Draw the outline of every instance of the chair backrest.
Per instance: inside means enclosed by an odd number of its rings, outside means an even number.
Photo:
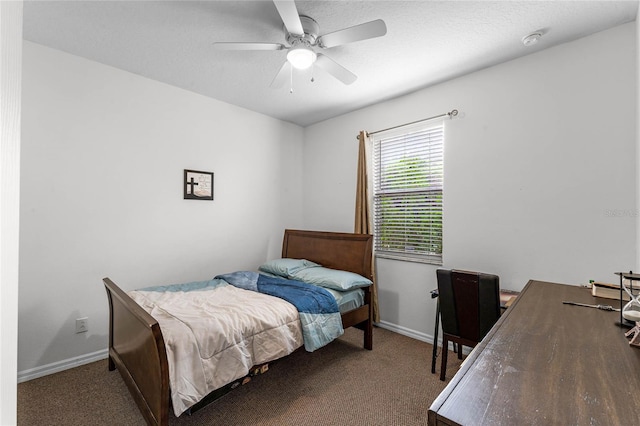
[[[500,314],[499,277],[495,275],[466,271],[437,269],[437,278],[442,329],[444,333],[475,342],[480,342],[499,318]]]

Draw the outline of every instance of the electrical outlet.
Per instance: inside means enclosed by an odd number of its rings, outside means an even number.
[[[89,318],[85,317],[84,318],[80,318],[76,319],[76,334],[81,333],[87,332],[88,330],[88,319]]]

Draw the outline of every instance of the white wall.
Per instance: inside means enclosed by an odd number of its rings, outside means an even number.
[[[280,256],[283,228],[301,226],[302,128],[275,119],[26,41],[24,45],[22,144],[19,316],[19,371],[24,379],[68,365],[75,358],[104,357],[107,344],[107,301],[101,278],[108,276],[125,289],[211,278],[216,274],[241,269],[253,269],[267,259]],[[183,168],[215,172],[214,201],[183,200]],[[75,319],[89,317],[89,333],[75,334]]]
[[[16,408],[17,394],[16,385],[18,313],[19,231],[20,143],[22,27],[23,6],[22,1],[0,2],[0,196],[0,381],[0,425],[16,424]]]
[[[636,117],[635,121],[636,127],[636,212],[638,212],[636,219],[636,261],[634,271],[640,271],[640,259],[638,255],[640,255],[640,167],[637,166],[640,165],[640,24],[640,7],[637,12],[635,24],[636,38]]]
[[[444,267],[467,269],[499,274],[502,287],[520,290],[530,278],[578,285],[591,280],[615,281],[614,272],[636,267],[636,83],[636,23],[631,23],[572,42],[557,46],[405,96],[305,128],[304,218],[306,227],[342,231],[352,231],[354,205],[358,130],[372,131],[458,109],[463,116],[446,123],[444,211]],[[429,299],[429,291],[436,287],[435,266],[381,259],[377,263],[382,325],[429,341],[432,335],[435,303]]]

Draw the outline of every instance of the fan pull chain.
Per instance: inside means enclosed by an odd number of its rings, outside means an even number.
[[[315,82],[314,73],[315,75],[315,65],[312,65],[311,78],[311,80],[310,80],[312,83]]]
[[[290,89],[289,93],[292,94],[293,92],[293,68],[294,67],[290,66]]]

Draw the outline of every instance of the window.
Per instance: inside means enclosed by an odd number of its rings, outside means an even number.
[[[442,219],[444,130],[442,123],[427,125],[423,123],[421,127],[411,130],[403,129],[404,133],[384,134],[374,138],[373,196],[374,200],[374,240],[376,256],[405,260],[442,264]]]

